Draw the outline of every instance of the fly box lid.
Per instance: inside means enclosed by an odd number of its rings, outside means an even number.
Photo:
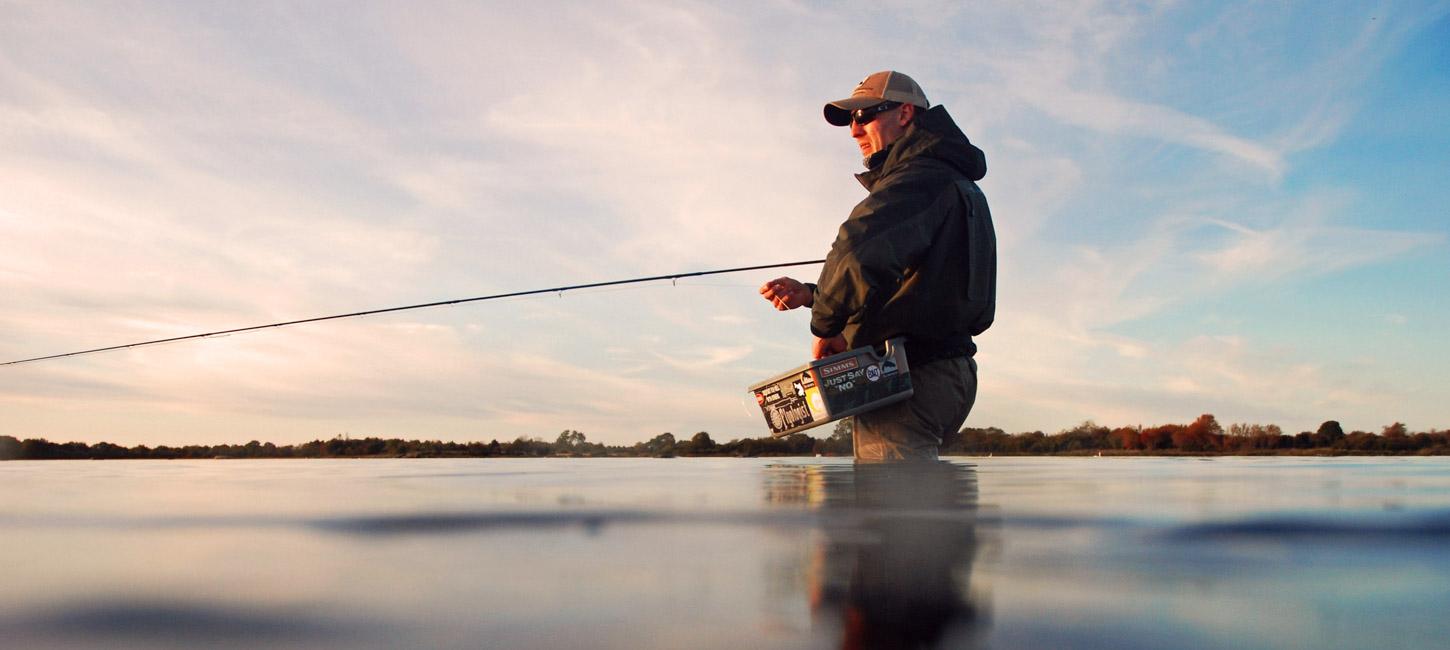
[[[887,340],[880,354],[871,346],[857,348],[814,361],[778,376],[755,384],[750,388],[774,437],[780,437],[903,400],[913,395],[903,338]]]

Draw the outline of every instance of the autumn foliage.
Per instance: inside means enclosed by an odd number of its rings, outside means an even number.
[[[1403,423],[1390,424],[1378,433],[1356,431],[1346,434],[1338,421],[1325,421],[1316,431],[1287,435],[1277,425],[1233,424],[1226,429],[1210,414],[1203,414],[1189,424],[1164,424],[1150,427],[1138,426],[1102,427],[1090,421],[1052,435],[1039,432],[1009,434],[997,428],[966,428],[956,437],[943,443],[943,453],[970,454],[1014,454],[1031,455],[1099,452],[1149,454],[1221,454],[1242,455],[1300,453],[1333,454],[1403,454],[1450,455],[1450,431],[1433,430],[1412,434]]]

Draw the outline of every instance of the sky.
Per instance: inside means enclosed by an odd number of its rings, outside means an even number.
[[[1228,423],[1274,423],[1293,433],[1334,418],[1350,430],[1450,428],[1449,303],[1450,120],[1450,2],[748,2],[734,6],[687,2],[0,2],[0,361],[324,315],[548,287],[824,257],[842,219],[863,196],[856,143],[821,118],[822,103],[846,96],[867,73],[890,68],[911,74],[988,155],[987,194],[1000,242],[997,324],[977,339],[980,391],[967,426],[1054,432],[1088,420],[1110,426],[1185,423],[1206,412]],[[0,367],[0,435],[125,444],[293,443],[342,435],[457,440],[553,439],[565,428],[614,445],[704,430],[720,441],[769,433],[745,387],[809,360],[808,311],[774,312],[755,288],[780,273],[813,281],[818,265],[400,312]]]

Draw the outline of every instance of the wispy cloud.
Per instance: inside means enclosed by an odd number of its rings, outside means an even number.
[[[1044,83],[1018,71],[1008,70],[1008,76],[1022,80],[1013,87],[1012,91],[1030,105],[1051,117],[1070,125],[1092,129],[1103,133],[1156,139],[1171,143],[1190,146],[1233,157],[1266,173],[1270,179],[1277,181],[1286,171],[1282,153],[1264,144],[1230,134],[1210,121],[1163,106],[1129,100],[1110,94],[1080,91],[1069,87]]]

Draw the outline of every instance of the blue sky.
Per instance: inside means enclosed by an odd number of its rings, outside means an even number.
[[[1450,384],[1445,338],[1450,150],[1450,3],[749,3],[733,9],[698,3],[52,3],[0,2],[0,357],[5,360],[303,317],[525,289],[824,256],[838,223],[861,196],[854,142],[820,118],[820,106],[879,68],[908,71],[988,154],[987,193],[996,218],[1002,264],[998,324],[980,339],[981,393],[968,425],[1053,431],[1090,419],[1109,425],[1184,422],[1211,411],[1223,422],[1272,422],[1297,432],[1330,418],[1367,431],[1401,420],[1414,429],[1450,427],[1442,396]],[[552,438],[567,427],[607,443],[707,430],[718,439],[765,434],[743,387],[806,361],[810,340],[805,312],[775,313],[754,292],[771,274],[746,274],[401,313],[0,368],[0,435],[130,443],[294,442],[342,434],[466,439]]]

